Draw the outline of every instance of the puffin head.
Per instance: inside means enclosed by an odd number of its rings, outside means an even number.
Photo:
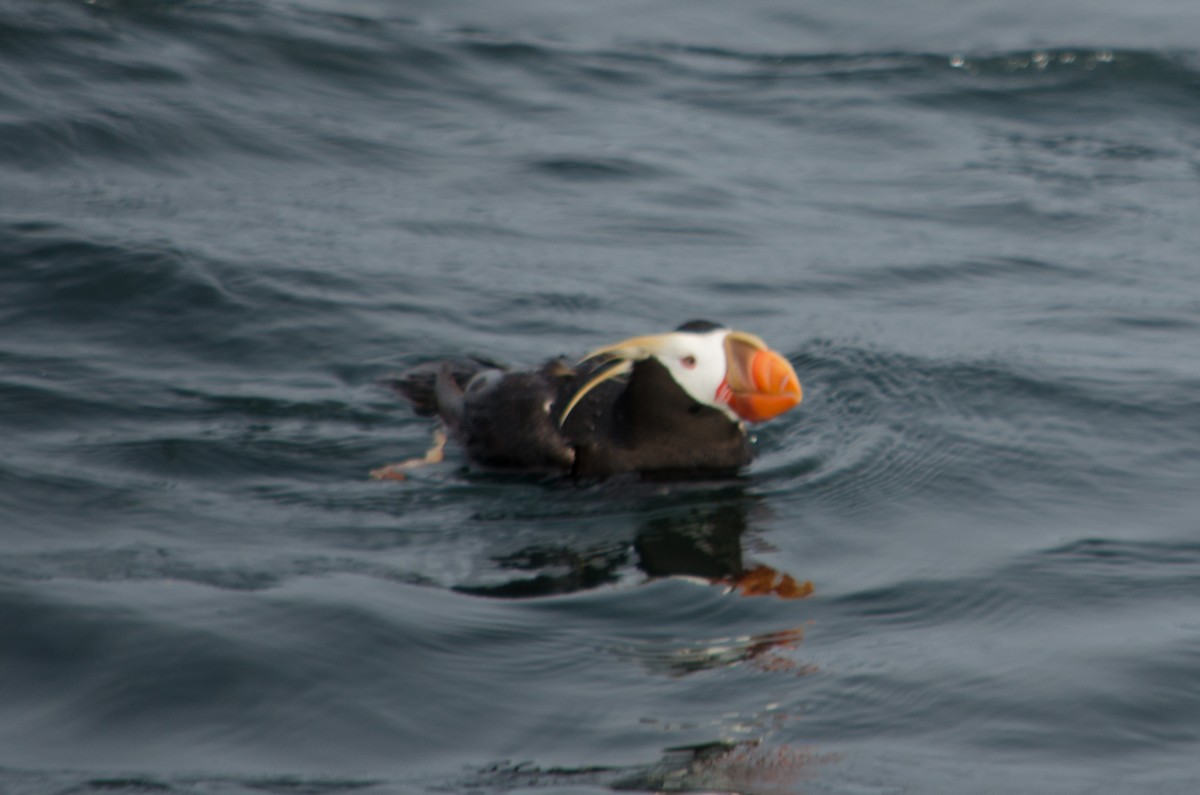
[[[631,371],[634,363],[651,358],[657,360],[685,392],[698,403],[716,408],[735,421],[762,422],[788,411],[801,401],[802,391],[798,376],[786,358],[771,349],[756,335],[729,329],[707,321],[690,321],[672,332],[636,337],[592,351],[584,360],[605,357],[616,362],[582,387],[562,414],[562,422],[585,394],[600,383]]]

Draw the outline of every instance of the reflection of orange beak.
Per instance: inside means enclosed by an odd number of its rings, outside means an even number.
[[[726,382],[721,397],[741,419],[751,422],[761,422],[777,416],[795,407],[802,400],[802,389],[797,375],[788,360],[778,353],[771,350],[758,338],[742,332],[730,332],[726,340],[727,366]]]

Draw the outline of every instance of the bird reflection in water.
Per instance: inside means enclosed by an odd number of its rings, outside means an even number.
[[[745,596],[773,596],[785,599],[803,598],[813,593],[813,584],[760,563],[746,563],[741,542],[748,529],[747,506],[750,499],[740,487],[722,491],[722,499],[706,503],[674,506],[670,511],[648,510],[654,515],[641,524],[631,545],[609,543],[580,549],[561,545],[534,545],[492,559],[502,568],[524,574],[496,584],[457,586],[459,592],[495,598],[524,598],[570,593],[616,583],[630,562],[631,552],[635,566],[651,578],[679,577],[698,580],[727,588]]]
[[[773,595],[785,599],[801,598],[812,594],[813,588],[811,581],[798,581],[790,574],[779,572],[764,564],[746,565],[743,558],[742,538],[747,529],[746,507],[743,500],[732,500],[707,508],[693,508],[684,513],[651,519],[639,532],[634,543],[639,568],[651,577],[691,577],[726,586],[747,596]]]
[[[747,559],[743,546],[757,500],[740,485],[696,488],[676,484],[635,504],[636,514],[645,517],[638,525],[632,543],[609,542],[581,548],[550,544],[529,546],[492,560],[515,575],[497,584],[458,587],[460,591],[493,598],[532,597],[586,590],[617,582],[634,567],[650,579],[683,578],[702,582],[743,595],[796,599],[812,594],[812,583]],[[727,740],[664,749],[656,763],[626,767],[583,766],[578,768],[497,765],[481,770],[471,784],[485,790],[536,789],[589,785],[630,792],[714,792],[771,795],[796,792],[797,783],[836,757],[802,746],[768,743],[765,739],[797,716],[773,703],[764,709],[736,715],[736,725],[727,725],[728,715],[713,721],[720,736],[759,734],[759,739]],[[795,627],[777,631],[731,637],[651,640],[644,638],[615,645],[611,651],[656,675],[677,679],[738,665],[773,676],[806,676],[816,667],[797,659],[794,651],[804,639],[804,629]],[[668,732],[702,727],[643,718],[642,722]]]
[[[803,628],[797,628],[745,636],[685,641],[643,642],[620,649],[621,655],[635,660],[649,671],[673,677],[683,677],[694,673],[746,663],[757,670],[802,675],[814,672],[814,666],[799,662],[784,652],[798,647],[803,638]]]
[[[770,747],[754,740],[735,742],[723,741],[665,749],[658,761],[647,765],[621,768],[600,766],[542,768],[529,764],[495,764],[474,772],[462,785],[487,791],[548,790],[565,787],[600,786],[619,792],[656,792],[725,793],[729,795],[794,795],[801,781],[814,775],[821,766],[839,761],[838,754],[821,753],[807,747],[787,745]]]

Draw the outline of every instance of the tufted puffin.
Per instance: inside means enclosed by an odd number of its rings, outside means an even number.
[[[479,359],[433,362],[405,371],[387,383],[411,402],[419,415],[439,416],[448,434],[463,445],[470,461],[487,468],[560,474],[581,478],[600,478],[624,472],[686,476],[730,474],[749,463],[752,454],[743,423],[765,421],[795,407],[803,397],[799,380],[791,364],[756,336],[706,321],[689,321],[672,332],[636,337],[594,350],[576,364],[556,358],[533,370],[512,371]],[[440,443],[422,459],[384,467],[371,473],[378,478],[404,479],[404,471],[424,462],[441,460]]]

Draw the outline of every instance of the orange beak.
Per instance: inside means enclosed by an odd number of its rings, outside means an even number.
[[[727,367],[726,380],[722,387],[720,396],[741,419],[750,422],[762,422],[773,418],[792,409],[802,401],[802,390],[797,374],[786,358],[766,346],[759,338],[747,333],[732,331],[726,339]]]

